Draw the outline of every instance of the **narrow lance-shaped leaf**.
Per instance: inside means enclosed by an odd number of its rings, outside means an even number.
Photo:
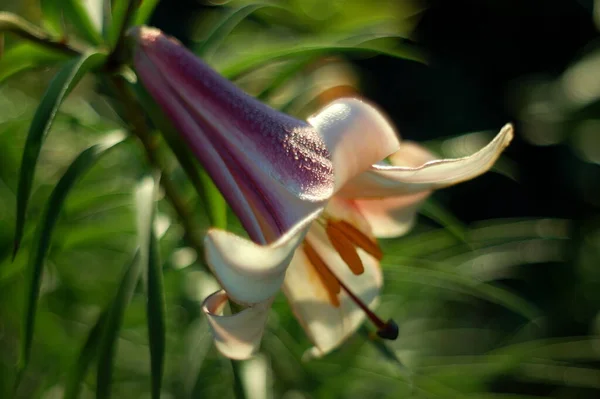
[[[154,218],[156,211],[156,189],[158,185],[157,179],[148,178],[144,180],[136,195],[138,242],[141,253],[140,260],[144,274],[147,299],[146,304],[151,366],[151,379],[152,397],[159,399],[161,391],[166,334],[165,321],[166,308],[164,294],[162,270],[157,239],[153,232]]]
[[[437,202],[430,198],[423,205],[420,211],[423,215],[438,223],[445,228],[458,239],[466,243],[466,238],[467,230],[463,223],[459,220],[450,212]]]
[[[127,28],[133,17],[139,0],[113,0],[111,6],[111,23],[107,33],[107,37],[106,38],[108,43],[112,48],[116,45],[120,38]]]
[[[453,290],[466,293],[474,296],[502,306],[520,315],[529,320],[533,320],[539,317],[540,311],[537,307],[524,299],[508,291],[466,276],[453,273],[410,266],[404,266],[401,268],[387,268],[391,280],[396,280],[409,281],[413,283],[434,286]]]
[[[248,4],[235,9],[222,18],[219,22],[217,22],[211,31],[203,41],[195,48],[195,52],[204,58],[210,57],[218,48],[226,37],[228,35],[233,31],[238,24],[255,11],[261,8],[269,6],[272,7],[276,7],[275,5],[271,5],[264,3],[257,3],[255,4]]]
[[[294,59],[272,78],[256,97],[262,101],[266,100],[281,87],[314,61],[315,58],[308,56],[306,57],[298,57],[298,59]]]
[[[102,31],[102,36],[105,40],[109,37],[109,33],[112,25],[112,0],[102,0],[102,7],[103,13],[102,24],[101,33]]]
[[[154,10],[158,4],[158,0],[145,0],[141,1],[135,14],[134,19],[133,25],[141,25],[146,24],[151,17]]]
[[[79,36],[92,44],[97,45],[101,43],[102,39],[98,27],[95,23],[92,13],[99,11],[87,9],[83,1],[77,0],[63,0],[59,1],[53,0],[41,0],[40,4],[42,11],[44,24],[55,33],[66,34],[65,29],[65,23],[72,24]]]
[[[151,232],[147,270],[147,317],[151,365],[151,377],[152,399],[159,399],[161,390],[164,367],[164,358],[166,342],[166,331],[165,320],[166,308],[163,283],[162,269],[157,240],[154,234]]]
[[[34,173],[42,144],[51,127],[58,110],[63,101],[69,93],[87,72],[101,63],[106,55],[99,53],[87,53],[67,63],[52,80],[39,105],[33,118],[25,144],[21,164],[17,196],[17,203],[16,222],[13,257],[18,250],[23,233],[26,212],[34,177]]]
[[[132,298],[136,285],[147,266],[150,259],[151,233],[157,186],[153,178],[147,177],[138,184],[135,194],[137,215],[136,220],[138,235],[138,250],[132,262],[125,271],[117,293],[110,308],[104,330],[98,358],[96,399],[110,398],[113,363],[117,347],[117,342],[126,309]]]
[[[116,350],[117,341],[126,308],[132,298],[134,290],[139,279],[141,266],[140,257],[140,251],[137,250],[131,262],[127,265],[116,295],[110,306],[106,320],[103,328],[101,340],[98,353],[97,378],[96,398],[109,398],[111,390],[111,381],[113,365],[113,361]]]
[[[44,262],[50,245],[53,231],[65,201],[70,191],[79,178],[94,165],[101,156],[123,140],[123,136],[119,134],[112,135],[103,143],[92,146],[85,150],[75,159],[61,178],[51,194],[37,228],[33,247],[28,264],[28,271],[29,283],[26,295],[26,303],[20,351],[19,369],[23,370],[28,363],[33,336],[35,317]]]
[[[61,61],[65,61],[69,57],[60,52],[50,50],[40,45],[28,42],[22,42],[8,49],[0,58],[0,83],[14,75],[22,71],[35,67],[52,65]]]
[[[85,378],[90,365],[98,353],[98,348],[102,334],[103,328],[106,322],[108,314],[108,310],[104,310],[99,316],[96,322],[89,332],[85,342],[79,353],[76,361],[66,383],[63,399],[76,399],[79,395],[81,384]]]
[[[423,61],[423,57],[418,51],[408,48],[404,51],[375,47],[367,43],[362,43],[354,45],[344,45],[337,43],[322,44],[313,40],[307,43],[301,43],[293,45],[281,46],[280,45],[253,52],[243,57],[238,57],[228,64],[216,66],[222,75],[230,79],[235,78],[242,74],[267,64],[291,57],[310,56],[318,56],[323,54],[338,53],[357,53],[379,55],[387,55],[393,57],[418,61]]]

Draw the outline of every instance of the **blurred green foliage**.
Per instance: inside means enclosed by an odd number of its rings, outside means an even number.
[[[597,34],[556,74],[541,77],[531,73],[513,76],[512,86],[503,88],[504,100],[518,124],[516,149],[498,163],[495,172],[462,189],[439,193],[424,207],[418,226],[407,237],[383,242],[385,289],[378,312],[395,319],[401,326],[400,338],[391,344],[370,340],[367,326],[334,353],[320,360],[301,361],[309,343],[281,296],[276,299],[259,357],[241,364],[238,373],[248,398],[459,398],[596,398],[600,389],[600,200],[597,178],[600,161],[600,100]],[[226,218],[207,214],[207,209],[217,209],[221,200],[204,178],[190,179],[191,167],[181,167],[161,137],[153,134],[166,170],[189,210],[197,230],[191,231],[157,187],[142,147],[132,138],[99,155],[97,145],[132,129],[110,79],[114,74],[128,78],[131,71],[101,67],[85,75],[52,116],[43,118],[49,131],[36,129],[43,144],[28,197],[22,242],[15,260],[12,256],[21,161],[29,130],[51,79],[73,58],[7,33],[0,65],[0,397],[30,398],[79,397],[159,397],[233,397],[233,367],[214,350],[208,327],[200,313],[199,304],[217,286],[194,247],[196,240],[215,220],[242,234],[241,227],[230,212]],[[434,48],[410,40],[422,17],[436,13],[436,1],[428,11],[422,1],[298,0],[267,3],[232,1],[220,6],[191,1],[159,2],[152,21],[176,35],[222,73],[265,102],[298,116],[307,116],[334,95],[359,92],[376,93],[393,80],[384,74],[377,81],[368,70],[375,62],[383,70],[389,61],[411,80],[410,68],[440,68]],[[122,56],[118,42],[128,20],[143,24],[157,2],[144,0],[136,14],[128,14],[129,1],[3,1],[0,10],[13,12],[75,47],[96,48],[113,60]],[[577,179],[579,202],[566,203],[581,213],[534,213],[516,207],[504,217],[474,222],[474,208],[464,224],[448,210],[455,201],[476,201],[490,184],[529,187],[538,147],[562,144],[578,157],[564,166],[565,179]],[[456,138],[450,127],[436,136],[424,135],[433,151],[458,157],[486,140],[486,131]],[[40,267],[39,290],[30,291],[33,264]],[[457,91],[433,87],[428,95],[454,97]],[[493,216],[499,203],[482,200],[478,205]],[[34,257],[43,237],[49,244],[45,258]],[[27,323],[34,328],[30,350],[24,337]],[[596,1],[585,15],[592,22],[600,7]],[[490,0],[484,3],[497,13],[507,6]],[[26,298],[32,291],[36,305],[34,314]],[[56,218],[53,230],[43,230],[47,219]],[[401,119],[401,111],[388,108],[392,118]],[[563,153],[550,157],[550,163],[563,161]],[[79,168],[92,152],[94,162]],[[24,368],[23,350],[31,354]],[[494,195],[499,202],[513,194]],[[532,205],[543,209],[548,204],[536,201]],[[147,284],[136,284],[144,272]],[[557,184],[555,196],[566,188]]]

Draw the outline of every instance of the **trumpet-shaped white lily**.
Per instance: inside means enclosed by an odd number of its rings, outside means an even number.
[[[379,263],[383,255],[374,237],[392,237],[405,233],[412,224],[419,204],[434,190],[477,177],[489,169],[512,138],[512,127],[507,124],[485,148],[465,158],[436,160],[431,153],[414,143],[402,142],[386,118],[370,104],[353,98],[336,100],[305,122],[280,113],[259,102],[213,71],[176,41],[151,28],[140,28],[132,34],[135,38],[134,65],[142,82],[180,132],[182,137],[211,176],[248,232],[250,240],[216,228],[209,230],[205,240],[206,261],[224,289],[205,299],[203,309],[212,327],[217,348],[226,356],[240,359],[250,357],[258,349],[271,302],[280,289],[285,293],[293,311],[315,346],[310,353],[319,356],[335,348],[368,317],[376,326],[381,337],[393,339],[399,334],[393,321],[383,321],[372,311],[382,286],[382,274]],[[247,307],[233,315],[224,315],[223,310],[228,299]]]

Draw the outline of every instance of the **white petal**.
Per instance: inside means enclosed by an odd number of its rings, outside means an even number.
[[[208,319],[209,324],[213,333],[217,349],[225,356],[234,359],[247,359],[257,352],[261,341],[272,300],[268,300],[245,309],[237,313],[230,315],[223,315],[223,311],[228,299],[227,294],[222,289],[208,297],[204,302],[202,308]]]
[[[425,199],[429,196],[430,192],[425,190],[425,192],[401,196],[378,199],[363,199],[355,200],[354,202],[369,224],[373,233],[376,237],[385,238],[397,237],[407,233],[415,223],[417,211]]]
[[[268,245],[261,245],[226,231],[215,229],[209,230],[205,240],[205,255],[207,263],[231,299],[238,303],[246,305],[260,303],[274,296],[280,288],[284,278],[287,267],[291,260],[295,249],[303,239],[310,223],[320,214],[321,209],[309,215],[276,241]]]
[[[374,235],[381,238],[397,237],[407,233],[410,228],[414,225],[418,209],[425,199],[431,194],[430,190],[413,194],[407,194],[395,197],[367,199],[358,199],[353,201],[360,212],[368,222]],[[428,150],[416,143],[409,141],[402,141],[399,150],[389,156],[388,160],[392,166],[407,166],[416,167],[435,159],[435,156]]]
[[[396,132],[387,119],[373,106],[354,98],[347,98],[334,101],[313,117],[309,118],[308,122],[316,128],[323,138],[332,156],[336,190],[342,187],[344,183],[368,169],[373,164],[383,159],[398,149],[399,143]]]
[[[507,124],[489,144],[477,152],[467,157],[455,159],[446,159],[431,161],[417,167],[374,165],[367,171],[346,184],[339,194],[350,198],[367,198],[396,196],[433,190],[445,187],[475,178],[489,170],[513,138],[513,125]]]
[[[338,346],[361,325],[365,318],[365,314],[342,289],[338,296],[340,303],[339,307],[333,306],[329,299],[328,293],[322,284],[316,271],[300,247],[296,253],[287,273],[283,286],[283,290],[298,320],[315,346],[310,352],[312,356],[321,356],[334,349]],[[366,304],[371,308],[375,307],[382,284],[382,274],[377,260],[362,250],[357,249],[365,270],[360,276],[354,275],[331,245],[322,226],[314,223],[306,238],[335,275]],[[353,218],[360,218],[359,214]]]
[[[411,167],[417,167],[435,159],[435,155],[426,148],[415,142],[406,140],[401,142],[400,148],[388,157],[388,160],[392,166]]]

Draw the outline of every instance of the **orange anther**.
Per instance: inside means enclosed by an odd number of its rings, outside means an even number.
[[[339,307],[340,303],[338,295],[342,289],[338,280],[331,272],[323,260],[312,246],[305,239],[303,247],[305,253],[309,261],[316,271],[319,278],[328,294],[331,304],[335,307]]]
[[[364,271],[364,267],[354,244],[340,229],[336,228],[334,224],[329,221],[325,229],[328,237],[336,251],[337,251],[343,260],[349,267],[354,275],[361,275]]]
[[[338,230],[342,233],[355,245],[359,247],[380,261],[383,257],[383,253],[377,242],[371,238],[354,226],[346,221],[342,220],[343,221],[329,222],[332,227]]]

